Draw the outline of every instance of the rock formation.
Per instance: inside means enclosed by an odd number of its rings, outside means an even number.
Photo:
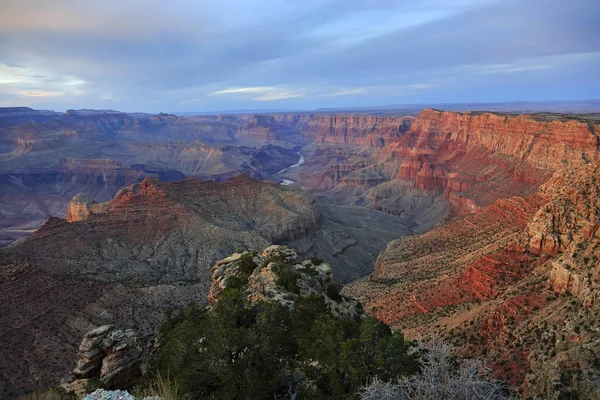
[[[73,199],[69,204],[67,216],[67,222],[75,222],[85,220],[89,218],[90,214],[96,214],[100,213],[104,211],[108,208],[106,203],[102,204],[95,203],[86,193],[81,193],[76,196]]]
[[[302,134],[315,140],[320,143],[326,143],[358,145],[366,145],[372,147],[382,147],[394,140],[402,136],[408,129],[413,121],[413,117],[376,117],[370,116],[336,115],[329,116],[323,115],[314,115],[302,128]]]
[[[454,207],[454,215],[463,215],[467,204],[466,212],[471,212],[482,206],[486,206],[501,198],[529,194],[550,177],[552,172],[567,165],[581,165],[598,159],[598,139],[590,124],[574,120],[566,122],[556,121],[549,122],[539,121],[527,116],[511,116],[486,113],[480,114],[465,114],[424,110],[415,120],[405,135],[387,146],[381,153],[402,160],[397,178],[412,181],[421,190],[441,190]]]
[[[597,350],[600,327],[600,266],[597,253],[600,242],[596,234],[598,201],[597,192],[600,188],[598,164],[592,163],[559,170],[535,193],[526,197],[501,200],[468,216],[457,218],[423,235],[393,241],[379,257],[370,281],[356,283],[346,290],[364,303],[366,311],[402,330],[408,335],[442,335],[462,348],[462,354],[471,355],[485,353],[499,375],[518,388],[525,398],[536,399],[562,397],[593,398],[600,394]]]
[[[379,257],[371,280],[358,282],[348,291],[365,302],[370,313],[410,334],[441,334],[454,341],[464,355],[476,355],[485,350],[499,373],[528,397],[556,395],[570,378],[587,389],[595,375],[579,373],[585,365],[592,365],[598,306],[597,200],[598,123],[575,116],[555,117],[425,111],[414,117],[308,114],[247,115],[180,117],[78,112],[34,115],[28,110],[11,110],[0,128],[0,230],[0,246],[43,226],[21,243],[0,254],[0,316],[6,323],[0,336],[9,345],[0,347],[0,357],[11,361],[11,369],[0,369],[0,378],[13,393],[36,385],[18,378],[27,375],[41,386],[58,379],[56,364],[63,365],[75,354],[77,339],[92,326],[113,324],[148,334],[165,309],[205,300],[210,287],[213,300],[230,281],[222,277],[239,277],[240,259],[223,260],[212,272],[216,283],[211,283],[210,266],[238,248],[264,248],[272,243],[289,244],[303,256],[320,254],[343,281],[358,278],[370,271],[371,263],[387,241],[415,233],[421,235],[394,240]],[[277,287],[277,264],[261,266],[269,256],[255,255],[256,268],[248,276],[251,296],[286,300]],[[327,267],[310,269],[283,254],[280,258],[309,283],[305,288],[327,286]],[[228,180],[242,170],[257,178],[288,179],[317,197],[244,176]],[[272,175],[295,160],[299,146],[307,162],[282,176]],[[157,176],[178,176],[183,173],[224,183],[189,178],[176,182],[158,181]],[[568,364],[568,375],[556,377],[556,371]],[[538,342],[541,337],[550,338],[542,348]],[[585,362],[580,365],[573,361],[580,355]],[[450,215],[459,217],[440,226]]]
[[[125,330],[117,329],[111,325],[105,325],[90,331],[85,334],[79,348],[79,359],[73,373],[75,379],[82,379],[99,378],[103,387],[109,389],[130,387],[141,375],[140,365],[142,361],[144,342],[133,330]]]
[[[261,182],[242,176],[223,183],[197,180],[193,178],[171,183],[148,179],[123,189],[109,202],[93,206],[101,212],[81,213],[70,222],[53,217],[21,244],[3,252],[0,256],[0,311],[4,324],[0,331],[0,339],[7,346],[0,346],[0,357],[10,361],[11,368],[0,368],[0,378],[10,390],[32,389],[32,383],[20,378],[29,375],[42,387],[58,379],[75,356],[77,342],[90,325],[99,326],[110,324],[126,329],[133,328],[143,336],[152,331],[167,309],[181,307],[192,301],[205,302],[210,282],[210,268],[215,262],[238,247],[257,248],[268,246],[273,240],[282,241],[299,239],[316,230],[318,214],[313,205],[313,199],[299,192],[270,182]],[[37,328],[40,323],[46,327],[42,330]]]
[[[276,301],[290,307],[294,305],[294,299],[300,296],[318,295],[323,297],[328,306],[334,315],[354,317],[360,314],[357,301],[348,300],[340,296],[334,299],[329,293],[337,290],[332,279],[332,268],[321,261],[306,260],[298,263],[296,251],[285,246],[273,245],[265,249],[261,254],[249,252],[237,253],[218,261],[212,269],[212,282],[208,298],[209,303],[216,303],[223,291],[229,287],[244,287],[248,298],[251,303],[259,301]],[[293,290],[282,285],[281,277],[285,272],[294,278]],[[289,267],[289,271],[283,270]]]
[[[419,203],[399,204],[397,200],[415,189],[448,204],[452,217],[470,214],[501,199],[532,194],[560,168],[585,164],[598,159],[598,141],[593,122],[575,119],[547,121],[529,116],[504,115],[488,113],[467,113],[443,112],[426,109],[402,128],[390,131],[385,128],[391,120],[380,121],[369,135],[382,135],[385,144],[379,149],[367,140],[354,142],[354,148],[349,143],[343,129],[331,128],[331,136],[317,136],[318,148],[308,155],[308,161],[301,171],[299,184],[308,190],[336,201],[353,202],[407,217],[414,213],[422,214]],[[304,135],[310,135],[311,120],[304,122]],[[390,192],[392,183],[405,189]],[[433,219],[438,221],[446,213],[442,212]],[[430,225],[426,223],[418,231],[424,231]],[[365,122],[361,120],[357,124],[363,127]]]

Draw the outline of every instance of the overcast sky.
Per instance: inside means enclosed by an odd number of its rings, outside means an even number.
[[[27,106],[63,110],[69,108],[109,108],[127,111],[167,112],[242,109],[300,109],[416,103],[513,101],[518,100],[572,100],[600,98],[600,0],[169,0],[0,0],[0,106]]]

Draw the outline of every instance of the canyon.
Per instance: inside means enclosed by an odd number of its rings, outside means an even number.
[[[600,272],[598,261],[599,122],[587,115],[519,115],[477,112],[459,113],[426,109],[415,116],[295,114],[206,116],[138,115],[73,111],[63,114],[21,109],[0,113],[0,245],[11,245],[0,252],[0,316],[3,322],[0,356],[12,365],[0,372],[0,391],[11,394],[54,384],[72,367],[82,335],[93,327],[110,324],[149,335],[168,309],[208,300],[211,266],[236,249],[265,248],[274,243],[293,247],[300,257],[321,256],[345,286],[344,293],[362,302],[367,313],[404,332],[408,338],[441,336],[456,345],[460,356],[486,355],[495,371],[525,398],[545,398],[568,391],[593,393],[598,376]]]

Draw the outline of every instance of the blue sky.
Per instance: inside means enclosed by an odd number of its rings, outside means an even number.
[[[0,16],[0,106],[25,106],[63,110],[69,108],[110,108],[128,111],[209,111],[235,109],[301,109],[415,103],[516,101],[521,100],[573,100],[600,98],[600,0],[196,0],[113,0],[93,1],[71,0],[3,0]]]

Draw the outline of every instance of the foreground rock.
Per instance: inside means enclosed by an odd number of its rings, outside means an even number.
[[[142,358],[143,342],[133,330],[125,330],[117,329],[111,325],[106,325],[86,333],[79,348],[79,360],[73,374],[78,379],[99,378],[104,388],[126,388],[132,385],[140,375],[140,365]]]
[[[320,260],[313,260],[297,261],[297,255],[296,251],[285,246],[274,245],[267,248],[260,254],[253,252],[247,252],[237,253],[216,263],[212,270],[212,282],[209,294],[208,301],[213,304],[217,302],[223,291],[228,288],[243,288],[247,294],[248,299],[252,303],[260,301],[277,301],[286,306],[293,307],[295,299],[300,296],[318,295],[323,297],[326,304],[335,316],[354,317],[361,314],[362,310],[356,301],[345,298],[338,293],[338,285],[333,281],[331,267]]]

